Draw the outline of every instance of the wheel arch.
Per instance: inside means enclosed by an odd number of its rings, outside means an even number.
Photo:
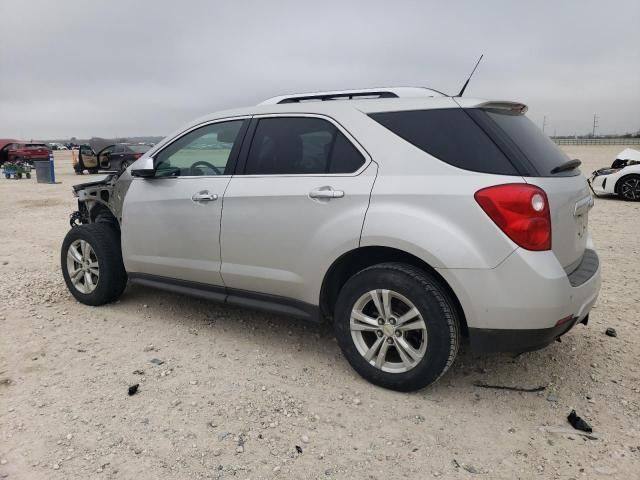
[[[463,336],[468,336],[468,328],[465,314],[461,304],[455,292],[444,278],[438,273],[436,269],[420,258],[412,254],[399,249],[383,246],[363,246],[346,252],[334,261],[325,274],[321,286],[319,302],[321,314],[327,318],[332,318],[335,306],[340,290],[347,280],[360,271],[366,268],[377,264],[389,262],[400,262],[415,266],[431,274],[449,294],[454,303],[455,308],[461,320],[460,328]]]

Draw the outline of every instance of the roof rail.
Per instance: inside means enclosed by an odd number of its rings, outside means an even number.
[[[332,91],[294,94],[272,97],[260,103],[259,105],[297,103],[312,101],[347,100],[360,99],[385,98],[418,97],[442,97],[446,95],[436,90],[423,87],[393,87],[389,88],[378,88]]]

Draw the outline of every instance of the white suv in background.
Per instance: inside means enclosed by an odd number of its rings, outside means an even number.
[[[394,390],[414,390],[434,382],[452,365],[462,338],[467,338],[472,348],[484,351],[524,351],[544,347],[580,322],[585,323],[600,289],[600,266],[586,225],[593,201],[577,160],[570,160],[524,116],[527,107],[519,103],[450,97],[424,88],[394,88],[295,95],[274,98],[254,107],[217,113],[200,119],[168,136],[120,175],[73,187],[80,203],[61,251],[62,271],[70,292],[81,302],[94,306],[117,300],[129,281],[176,292],[308,319],[332,321],[339,344],[353,368],[371,382]]]

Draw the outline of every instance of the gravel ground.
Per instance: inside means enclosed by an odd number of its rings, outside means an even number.
[[[59,268],[59,250],[74,203],[70,186],[83,180],[72,174],[68,152],[58,152],[58,185],[37,185],[34,180],[11,181],[0,179],[0,434],[0,478],[59,479],[116,478],[375,478],[638,478],[640,470],[640,350],[638,304],[640,205],[612,199],[597,199],[589,221],[603,268],[603,289],[588,326],[579,326],[545,350],[516,356],[500,355],[477,356],[464,347],[451,371],[433,387],[407,395],[379,389],[360,379],[343,359],[329,327],[303,324],[287,318],[227,307],[130,285],[118,303],[97,308],[80,305],[66,291]],[[570,156],[583,159],[585,172],[610,164],[620,147],[567,147]],[[573,407],[594,426],[593,439],[571,429],[565,418]],[[529,393],[478,388],[476,382],[526,387],[546,386],[543,392]],[[128,386],[140,383],[138,394],[127,396]],[[604,335],[607,326],[617,329],[617,339]]]

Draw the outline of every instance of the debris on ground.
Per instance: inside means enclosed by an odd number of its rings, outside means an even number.
[[[298,454],[302,454],[303,451],[301,447],[297,445],[295,445],[295,448]]]
[[[572,410],[567,418],[569,422],[572,426],[574,428],[585,432],[592,433],[593,430],[589,423],[588,423],[583,419],[579,416],[577,414],[575,410]]]
[[[463,469],[472,474],[480,474],[481,472],[473,466],[471,465],[463,464],[462,467]]]
[[[610,337],[617,337],[617,333],[615,329],[611,327],[610,327],[606,329],[605,334]]]
[[[544,391],[546,388],[546,386],[541,386],[529,388],[523,387],[510,386],[496,385],[492,385],[481,382],[475,382],[473,386],[490,389],[496,389],[514,391],[522,392],[526,392],[530,393]]]
[[[135,395],[138,392],[139,384],[134,384],[128,388],[128,395],[131,396]]]
[[[165,363],[164,361],[157,358],[154,358],[150,360],[150,363],[156,364],[157,365],[161,365]]]
[[[143,375],[145,374],[144,370],[138,369],[137,369],[132,372],[132,373],[136,375]]]

